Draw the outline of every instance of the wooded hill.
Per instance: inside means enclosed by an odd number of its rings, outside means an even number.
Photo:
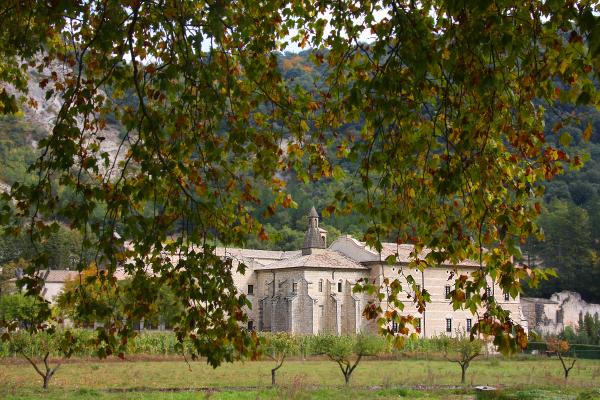
[[[526,289],[527,295],[548,296],[558,290],[573,290],[581,293],[584,300],[600,303],[600,113],[589,107],[575,107],[558,103],[546,106],[545,140],[555,143],[572,157],[579,157],[585,164],[578,170],[569,169],[556,179],[547,183],[539,223],[545,234],[545,241],[532,239],[522,247],[524,262],[558,268],[558,277],[545,282],[535,289]],[[355,165],[346,161],[340,164],[331,153],[331,162],[337,166],[337,179],[325,178],[315,182],[302,183],[290,176],[286,177],[287,190],[297,207],[278,211],[272,215],[267,208],[274,196],[267,189],[259,190],[260,203],[255,207],[254,216],[263,224],[268,238],[253,237],[246,244],[250,248],[290,250],[301,248],[309,208],[314,205],[319,211],[325,210],[334,200],[336,193],[350,190],[361,185],[354,172]],[[26,169],[36,157],[35,144],[47,134],[42,127],[20,116],[3,116],[0,120],[0,183],[8,184],[33,179]],[[315,66],[307,52],[283,54],[279,59],[282,75],[291,83],[295,83],[308,90],[316,91],[321,87],[325,68]],[[328,230],[329,242],[341,234],[350,234],[359,239],[363,236],[364,221],[357,214],[349,213],[345,215],[323,215],[322,226]],[[81,239],[79,235],[66,229],[58,232],[52,245],[55,256],[49,264],[54,268],[64,268],[73,263],[69,249],[76,249]],[[0,265],[29,255],[32,250],[25,240],[17,242],[0,239]],[[344,126],[344,134],[357,134],[360,126]],[[571,116],[571,122],[567,127],[557,122],[566,115]],[[41,103],[45,99],[36,99]]]

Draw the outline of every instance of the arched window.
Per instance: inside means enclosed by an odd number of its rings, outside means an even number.
[[[320,279],[318,285],[318,290],[319,292],[323,292],[323,281],[324,280]]]
[[[338,283],[338,292],[340,292],[341,294],[342,290],[342,281],[341,279]]]

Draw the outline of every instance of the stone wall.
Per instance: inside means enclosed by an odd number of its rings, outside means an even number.
[[[521,301],[523,309],[529,323],[529,327],[539,334],[546,335],[556,335],[562,333],[565,327],[569,326],[575,330],[578,329],[579,316],[588,313],[592,316],[596,314],[600,315],[600,305],[587,303],[581,297],[579,293],[567,291],[555,293],[549,299],[533,298],[522,298]]]
[[[308,283],[305,279],[301,279],[298,283],[297,295],[293,298],[291,311],[292,323],[291,331],[295,333],[304,334],[313,334],[313,327],[314,299],[308,295]]]
[[[582,299],[579,293],[568,291],[563,291],[552,295],[550,299],[558,303],[562,312],[562,323],[566,326],[570,326],[574,328],[578,328],[579,316],[588,313],[593,316],[597,313],[600,317],[600,304],[594,304],[588,303]]]

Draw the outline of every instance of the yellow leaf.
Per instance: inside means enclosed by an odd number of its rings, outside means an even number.
[[[590,140],[592,132],[592,126],[591,122],[589,122],[583,133],[583,138],[586,142]]]
[[[309,128],[307,124],[304,120],[301,120],[300,122],[300,126],[303,132],[306,132],[310,129]]]

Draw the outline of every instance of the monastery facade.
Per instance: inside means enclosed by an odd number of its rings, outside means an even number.
[[[458,274],[469,274],[480,265],[473,261],[465,261],[458,265],[443,264],[434,268],[426,268],[423,272],[409,267],[412,245],[398,245],[394,243],[383,243],[382,255],[350,236],[340,237],[327,247],[326,232],[319,227],[319,216],[313,207],[308,218],[308,227],[302,249],[297,251],[270,251],[243,249],[217,249],[219,255],[232,258],[236,262],[243,262],[247,267],[245,274],[235,274],[234,279],[239,291],[246,294],[251,302],[252,308],[246,310],[249,318],[248,329],[277,332],[283,331],[301,334],[317,334],[321,333],[352,334],[375,329],[375,324],[362,316],[364,306],[373,298],[365,293],[353,293],[353,288],[359,279],[367,279],[379,286],[385,278],[400,278],[400,270],[406,275],[411,274],[419,287],[427,290],[431,299],[424,312],[419,314],[411,299],[407,299],[403,313],[416,316],[421,337],[431,337],[443,334],[449,336],[470,330],[477,318],[467,310],[453,310],[448,294],[454,289],[455,269]],[[527,321],[523,315],[519,297],[514,298],[504,293],[490,281],[488,291],[504,309],[508,310],[514,321],[527,329]],[[394,254],[398,262],[391,265],[381,261]],[[400,280],[404,288],[409,288],[405,280]]]
[[[232,258],[234,267],[243,262],[247,267],[244,275],[234,271],[234,281],[239,292],[247,295],[252,307],[245,310],[249,318],[247,328],[251,330],[278,332],[283,331],[301,334],[317,334],[321,333],[350,334],[376,330],[376,325],[362,316],[365,306],[375,298],[365,293],[353,293],[353,288],[359,280],[365,279],[379,287],[385,279],[399,279],[404,289],[412,290],[403,277],[411,274],[419,288],[426,289],[431,299],[423,313],[419,313],[408,293],[400,293],[400,297],[406,300],[404,312],[418,318],[419,336],[426,337],[445,335],[451,336],[461,332],[468,332],[478,319],[467,310],[453,310],[449,295],[454,286],[455,275],[468,275],[480,266],[477,262],[467,260],[458,265],[445,264],[420,270],[410,268],[412,245],[404,244],[384,243],[381,254],[350,236],[340,237],[327,247],[327,232],[319,227],[319,216],[313,207],[308,217],[308,225],[302,250],[295,251],[274,251],[218,247],[216,251],[218,256]],[[511,318],[526,329],[528,322],[524,315],[519,297],[512,298],[490,280],[487,290],[505,310],[510,311]],[[77,276],[77,271],[51,270],[42,274],[45,284],[43,295],[52,302],[63,287],[66,280]],[[394,255],[397,263],[389,264],[383,260]],[[127,279],[126,275],[119,269],[117,279]],[[142,320],[136,329],[147,329]],[[158,329],[165,329],[164,324],[159,324]],[[391,325],[392,330],[398,327]]]

